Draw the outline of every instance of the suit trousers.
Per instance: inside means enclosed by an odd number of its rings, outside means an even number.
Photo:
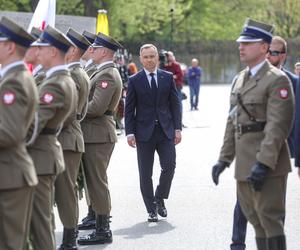
[[[51,175],[39,175],[38,180],[39,182],[34,191],[33,208],[31,223],[31,228],[32,242],[34,249],[41,249],[56,250],[54,229],[53,220],[53,214],[54,192],[53,194],[55,176]]]
[[[232,244],[230,245],[230,249],[233,250],[245,250],[246,248],[245,241],[247,229],[247,222],[248,222],[244,214],[243,213],[238,200],[237,198],[236,204],[234,210],[233,226],[232,239]]]
[[[156,124],[155,128],[151,137],[149,141],[145,142],[139,141],[137,139],[137,153],[139,172],[140,183],[140,187],[144,202],[148,213],[155,210],[155,197],[162,199],[167,199],[169,195],[172,181],[174,174],[176,163],[176,153],[174,141],[169,139],[164,133],[160,125]],[[153,173],[153,167],[155,150],[158,154],[161,168],[161,172],[158,185],[154,195],[152,175]]]
[[[116,143],[85,143],[85,152],[83,155],[83,162],[88,191],[90,198],[92,207],[95,212],[100,215],[109,215],[111,210],[111,201],[109,189],[108,184],[107,170],[109,163],[115,144]]]
[[[76,228],[78,221],[79,214],[78,201],[76,182],[80,164],[81,157],[82,153],[81,152],[77,152],[66,150],[63,151],[64,157],[65,167],[65,171],[58,175],[55,181],[55,199],[57,206],[60,219],[62,223],[65,228],[70,229]]]
[[[33,187],[26,186],[21,188],[16,189],[4,190],[0,190],[0,250],[12,249],[16,249],[21,250],[25,249],[28,234],[32,209],[33,193]]]
[[[285,202],[286,186],[287,180],[287,176],[280,176],[266,179],[262,189],[259,193],[254,191],[251,186],[248,182],[238,181],[237,186],[238,197],[242,210],[244,214],[248,220],[254,227],[257,238],[268,238],[277,236],[284,235]]]

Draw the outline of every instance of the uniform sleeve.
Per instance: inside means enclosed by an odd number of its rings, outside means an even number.
[[[223,144],[221,148],[219,159],[219,161],[227,162],[230,163],[234,160],[235,156],[235,128],[233,120],[236,114],[231,114],[236,105],[236,103],[232,103],[234,102],[232,100],[230,104],[229,114],[227,119],[225,131],[223,140]],[[231,92],[232,92],[235,86],[236,82],[238,78],[237,74],[232,81],[231,88]]]
[[[132,78],[129,78],[128,87],[126,94],[125,105],[125,129],[126,135],[131,134],[135,134],[135,117],[136,105],[137,99],[133,81]]]
[[[112,97],[115,91],[116,85],[114,84],[114,80],[112,75],[107,73],[103,73],[100,77],[95,76],[92,81],[92,85],[94,85],[95,86],[94,93],[91,100],[89,101],[88,106],[88,110],[86,116],[87,117],[92,118],[102,116],[104,115],[108,108]]]
[[[264,131],[265,135],[261,143],[259,152],[257,154],[257,160],[262,163],[274,169],[276,165],[281,149],[290,132],[292,125],[294,113],[294,95],[292,89],[291,84],[289,80],[286,76],[281,76],[268,88],[268,96],[266,118],[266,125]]]
[[[39,102],[38,123],[38,134],[45,128],[48,121],[52,119],[55,115],[58,109],[62,108],[64,105],[64,93],[60,85],[59,84],[49,83],[45,83],[41,88],[39,92]]]
[[[232,118],[229,115],[228,117],[226,127],[224,135],[223,144],[221,148],[219,159],[219,161],[221,161],[231,163],[233,160],[235,156],[235,130]]]
[[[28,111],[28,102],[24,91],[20,83],[11,81],[2,84],[0,92],[0,144],[0,148],[5,147],[12,147],[17,145],[24,141],[27,133],[25,125],[25,117]]]

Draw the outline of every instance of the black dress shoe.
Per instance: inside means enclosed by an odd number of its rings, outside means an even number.
[[[165,206],[164,201],[163,199],[157,199],[156,202],[157,210],[158,214],[162,217],[167,217],[167,210]]]
[[[149,212],[148,218],[148,222],[157,222],[158,220],[157,214],[154,212]]]

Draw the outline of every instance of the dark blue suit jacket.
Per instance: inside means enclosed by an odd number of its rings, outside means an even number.
[[[169,139],[174,139],[176,129],[181,130],[182,126],[181,119],[181,115],[180,102],[172,74],[166,71],[158,69],[157,74],[158,87],[157,94],[157,101],[154,103],[150,86],[144,69],[129,78],[128,88],[126,96],[125,107],[125,127],[126,135],[130,134],[134,134],[137,141],[149,141],[155,127],[155,121],[157,118],[164,132]]]
[[[295,101],[296,105],[295,110],[295,121],[294,126],[295,128],[294,132],[295,158],[295,166],[300,167],[300,86],[300,79],[298,76],[298,81],[295,94]]]
[[[288,141],[288,144],[291,156],[293,159],[295,156],[295,122],[294,120],[293,126],[291,130],[290,134],[287,141]],[[282,69],[283,72],[287,75],[290,80],[292,84],[293,90],[296,97],[296,91],[299,78],[298,76],[285,69]],[[300,113],[300,110],[299,111]]]

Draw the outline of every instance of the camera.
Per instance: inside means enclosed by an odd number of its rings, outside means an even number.
[[[168,64],[168,53],[167,51],[162,49],[162,50],[159,51],[159,68],[161,69],[165,69],[165,65]]]

